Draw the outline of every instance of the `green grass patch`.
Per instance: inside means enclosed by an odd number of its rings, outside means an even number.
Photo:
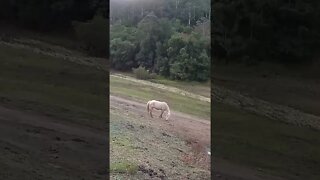
[[[224,158],[236,163],[251,167],[255,169],[261,168],[275,174],[282,175],[291,179],[319,179],[320,175],[320,132],[312,130],[308,128],[300,127],[283,123],[252,114],[221,104],[216,104],[213,108],[213,120],[214,124],[212,132],[212,137],[214,137],[214,143],[212,146],[214,149],[213,156]]]
[[[137,173],[138,169],[138,165],[134,164],[130,162],[114,162],[116,163],[111,163],[110,168],[110,172],[113,173],[124,173],[133,174]]]
[[[162,77],[159,77],[155,79],[150,79],[149,81],[156,83],[162,84],[178,88],[192,93],[201,95],[205,97],[210,97],[211,90],[210,81],[204,83],[202,82],[197,82],[191,81],[193,82],[179,81],[175,81],[167,79]]]
[[[89,124],[93,120],[104,120],[100,123],[104,123],[106,118],[107,78],[107,72],[99,70],[83,65],[76,64],[62,59],[37,54],[26,50],[13,48],[4,46],[0,46],[0,99],[0,103],[9,105],[25,109],[30,109],[66,119],[85,122]]]
[[[129,98],[140,101],[146,102],[152,99],[155,99],[167,102],[172,110],[178,111],[203,118],[210,119],[210,103],[201,101],[196,99],[180,95],[179,94],[170,92],[149,86],[144,85],[135,83],[127,80],[116,77],[110,76],[110,90],[111,94]]]
[[[168,79],[164,77],[158,75],[155,78],[149,79],[146,80],[155,83],[161,84],[178,88],[192,93],[201,95],[205,97],[210,97],[211,89],[210,81],[206,82],[185,81],[177,81]],[[120,72],[114,71],[114,73],[119,73],[124,75],[127,76],[135,78],[135,76],[133,73],[125,72]]]

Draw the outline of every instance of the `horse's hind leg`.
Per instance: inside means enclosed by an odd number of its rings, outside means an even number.
[[[151,107],[151,111],[150,109],[149,113],[151,117],[152,118],[153,118],[152,111],[153,109]]]
[[[163,109],[159,117],[160,118],[162,118],[162,116],[164,112]]]

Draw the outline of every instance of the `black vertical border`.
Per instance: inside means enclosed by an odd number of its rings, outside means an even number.
[[[106,169],[107,173],[106,174],[106,179],[110,180],[110,45],[109,47],[110,41],[110,0],[102,0],[105,1],[105,2],[107,22],[107,42],[106,46],[107,56],[106,62],[107,60],[107,69],[108,73],[106,75],[106,82],[108,87],[106,90],[106,133],[106,148],[107,146],[106,153],[106,160],[107,158]]]
[[[210,133],[211,137],[210,139],[211,143],[210,148],[211,155],[210,156],[211,161],[210,159],[211,167],[210,165],[211,171],[211,179],[214,179],[214,158],[213,158],[215,153],[214,152],[214,141],[213,132],[212,134],[214,127],[213,129],[214,125],[213,110],[212,110],[214,105],[213,88],[214,84],[213,79],[213,73],[214,69],[213,64],[213,42],[214,42],[212,36],[213,38],[213,28],[214,24],[213,19],[213,6],[214,0],[211,0],[211,4],[210,9],[211,7],[210,14],[210,29],[211,33],[210,40],[211,47],[210,48],[211,51],[210,56],[211,60],[210,65],[210,87],[211,85],[210,92],[210,109],[211,113],[210,124]]]

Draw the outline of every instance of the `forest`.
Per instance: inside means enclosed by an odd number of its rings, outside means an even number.
[[[209,0],[137,0],[133,1],[127,0],[112,0],[110,3],[110,55],[112,68],[124,71],[132,70],[132,68],[143,67],[153,73],[176,80],[207,81],[210,76],[210,53],[211,49],[210,40],[210,20],[211,9]]]
[[[20,33],[26,30],[39,33],[50,35],[55,33],[62,37],[67,37],[73,40],[75,45],[81,43],[79,50],[84,51],[93,56],[108,57],[108,45],[107,47],[108,39],[108,3],[103,0],[22,0],[0,0],[0,23],[2,33],[4,33],[3,29],[7,27],[14,27],[14,29]],[[8,31],[6,36],[7,36],[14,31]]]
[[[243,62],[253,64],[263,61],[285,64],[307,64],[316,61],[318,57],[320,38],[320,2],[316,0],[216,0],[212,2],[213,14],[213,27],[212,31],[213,47],[213,56],[215,61],[219,62],[219,60],[226,63],[233,62]]]

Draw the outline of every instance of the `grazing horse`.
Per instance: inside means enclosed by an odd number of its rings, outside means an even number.
[[[162,116],[165,111],[167,112],[166,119],[167,120],[169,119],[170,115],[170,111],[169,107],[166,102],[157,101],[155,100],[150,100],[152,101],[148,101],[147,106],[147,110],[151,117],[152,118],[153,118],[152,113],[152,112],[154,109],[159,110],[161,110],[161,114],[160,114],[159,118],[162,118]]]

